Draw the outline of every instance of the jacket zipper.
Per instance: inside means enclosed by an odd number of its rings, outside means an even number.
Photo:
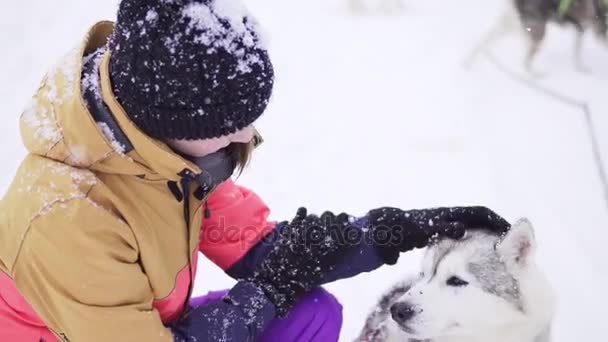
[[[190,196],[195,194],[190,193],[190,184],[196,183],[196,177],[190,170],[184,170],[181,175],[186,181],[182,182],[184,197],[184,216],[187,229],[187,239],[189,248],[188,257],[188,261],[190,277],[187,299],[186,298],[185,308],[187,308],[189,299],[191,298],[194,286],[194,281],[195,277],[193,265],[193,254],[198,253],[197,246],[192,246],[190,245],[192,230],[192,225],[191,218],[198,216],[202,206],[204,206],[204,212],[205,218],[209,218],[211,214],[206,199],[213,189],[208,189],[201,194],[201,198],[205,200],[203,205],[198,206],[192,217],[190,214]],[[202,222],[198,222],[198,230]],[[194,247],[194,253],[191,253],[192,247]],[[197,186],[204,186],[201,184],[197,184]],[[199,191],[196,189],[195,193]]]

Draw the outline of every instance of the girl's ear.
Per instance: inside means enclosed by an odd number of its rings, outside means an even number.
[[[532,261],[536,248],[536,243],[533,226],[528,219],[521,219],[514,224],[510,230],[498,244],[496,248],[499,253],[507,264],[519,268],[524,268]]]

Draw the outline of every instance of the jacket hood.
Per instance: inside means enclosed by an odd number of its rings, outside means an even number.
[[[20,118],[20,127],[23,143],[30,153],[48,158],[76,167],[104,173],[143,176],[150,180],[158,179],[179,180],[185,172],[194,175],[200,174],[201,170],[198,166],[175,153],[165,144],[149,137],[136,127],[126,114],[112,92],[108,68],[110,53],[103,50],[113,29],[113,23],[105,21],[92,26],[82,43],[69,53],[54,67],[45,76],[37,92]],[[99,103],[108,113],[105,117],[92,114],[90,110],[92,104],[83,98],[83,84],[85,89],[90,86],[98,87],[97,95]],[[95,73],[83,76],[83,67],[98,50]]]

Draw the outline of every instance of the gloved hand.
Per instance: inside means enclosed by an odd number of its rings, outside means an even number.
[[[320,216],[308,215],[306,208],[300,208],[292,221],[280,223],[281,228],[277,230],[276,241],[270,241],[272,248],[257,267],[251,276],[238,282],[221,301],[191,309],[170,327],[175,342],[198,341],[254,341],[275,316],[284,317],[298,300],[306,293],[322,284],[325,274],[333,270],[348,253],[352,246],[340,242],[336,237],[343,237],[348,227],[348,215],[332,216],[331,225],[328,214]]]
[[[366,225],[379,253],[387,264],[395,264],[400,253],[428,246],[433,240],[446,237],[456,239],[462,238],[467,230],[474,229],[484,229],[499,234],[506,232],[510,228],[510,224],[500,216],[488,208],[476,206],[478,207],[464,207],[438,208],[419,210],[411,210],[405,211],[400,209],[387,207],[373,210],[368,213]]]
[[[273,304],[279,317],[285,316],[301,296],[322,284],[325,274],[333,270],[347,255],[352,245],[341,243],[338,239],[346,234],[345,230],[349,228],[347,215],[341,215],[335,222],[340,224],[327,224],[328,220],[326,213],[320,217],[307,214],[306,208],[300,208],[295,218],[289,223],[281,223],[284,225],[269,255],[264,259],[251,278],[246,280],[261,288]]]

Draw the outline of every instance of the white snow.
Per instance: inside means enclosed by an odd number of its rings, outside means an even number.
[[[242,35],[247,33],[247,28],[244,22],[244,18],[250,15],[242,0],[213,0],[213,9],[216,14],[221,18],[228,20],[233,30]]]
[[[113,132],[107,124],[108,123],[102,122],[97,122],[97,125],[103,134],[114,150],[120,154],[124,154],[125,150],[126,150],[126,146],[118,141],[115,136]]]
[[[101,94],[99,74],[97,71],[93,73],[89,73],[85,74],[81,81],[81,87],[84,89],[92,90],[93,93],[98,100],[102,99],[101,98]],[[98,70],[102,60],[103,60],[103,54],[97,54],[98,50],[86,56],[85,56],[83,64],[85,64],[87,60],[90,60],[90,58],[95,58],[94,62],[94,70]],[[87,99],[82,99],[85,101]]]
[[[582,114],[576,109],[552,100],[510,79],[482,57],[471,71],[462,69],[462,61],[487,29],[496,21],[506,0],[469,0],[462,2],[404,0],[406,9],[400,14],[351,14],[346,0],[310,0],[306,1],[250,0],[248,5],[270,35],[269,47],[277,75],[276,89],[270,108],[257,125],[266,141],[239,182],[255,190],[273,210],[273,219],[291,219],[301,204],[318,213],[326,209],[361,214],[371,208],[384,205],[412,208],[446,205],[484,204],[513,220],[526,215],[538,230],[539,258],[560,295],[560,306],[555,328],[555,342],[604,340],[604,308],[608,300],[608,217]],[[6,52],[0,58],[0,99],[1,116],[0,193],[6,189],[24,154],[17,128],[20,109],[27,103],[48,66],[72,46],[95,19],[114,17],[116,1],[25,0],[8,6],[0,37]],[[608,161],[608,105],[605,94],[608,84],[608,50],[590,36],[585,43],[584,59],[592,74],[578,74],[572,66],[573,32],[551,27],[536,66],[547,75],[538,82],[591,105],[604,159]],[[419,252],[403,256],[398,265],[328,286],[344,304],[343,342],[354,338],[379,295],[401,277],[418,271]],[[491,50],[508,67],[521,73],[524,41],[513,34]],[[208,261],[201,262],[194,294],[231,286],[232,281]],[[28,16],[27,26],[21,19]]]
[[[145,21],[154,22],[158,18],[158,14],[157,12],[153,10],[149,10],[146,15],[145,19],[147,20]]]
[[[220,48],[236,56],[239,60],[238,70],[241,74],[251,72],[251,66],[262,62],[259,58],[255,57],[244,58],[244,51],[235,44],[236,40],[241,40],[248,47],[266,48],[262,44],[265,40],[261,38],[257,41],[252,33],[251,29],[257,30],[257,24],[253,18],[250,21],[250,25],[246,25],[245,18],[250,16],[248,11],[244,4],[241,0],[214,0],[209,5],[201,3],[191,3],[184,7],[182,11],[182,16],[190,21],[190,30],[195,29],[202,31],[195,40],[196,42],[207,46],[211,46],[210,51]],[[181,37],[177,36],[172,39],[167,39],[165,44],[170,51],[174,54],[175,44]],[[218,18],[228,21],[229,30]],[[263,34],[259,32],[260,37]]]
[[[79,75],[76,70],[77,62],[76,56],[78,52],[78,49],[74,48],[62,57],[59,58],[59,62],[48,72],[45,84],[48,89],[45,94],[49,101],[57,105],[61,105],[65,101],[73,96],[74,85]],[[61,81],[63,85],[61,89],[57,89],[57,85],[58,77],[61,77]]]
[[[42,204],[39,211],[30,218],[31,221],[47,213],[56,205],[61,205],[75,199],[85,199],[87,194],[85,190],[96,184],[96,179],[92,172],[84,169],[76,169],[70,166],[63,164],[58,163],[54,164],[46,164],[45,166],[25,174],[15,181],[19,185],[31,184],[23,188],[18,188],[19,192],[35,193],[38,198],[42,199]],[[50,191],[45,184],[41,184],[38,180],[43,174],[54,174],[60,177],[69,177],[72,181],[68,183],[70,188],[57,189],[56,185],[50,184]]]
[[[165,38],[165,39],[164,43],[166,48],[173,54],[177,53],[176,52],[176,49],[182,36],[182,34],[178,33],[171,38],[169,37]]]
[[[221,25],[217,19],[212,12],[210,7],[205,4],[201,3],[191,3],[184,7],[182,11],[182,15],[191,19],[194,26],[201,29],[206,29],[213,28],[214,31],[219,31]]]
[[[33,131],[33,137],[43,142],[45,146],[49,149],[62,138],[61,131],[59,127],[58,127],[54,118],[50,116],[51,109],[47,109],[47,107],[41,105],[36,98],[32,98],[24,111],[22,115],[24,124],[28,125]]]
[[[201,30],[209,31],[208,35],[219,35],[228,32],[222,23],[217,18],[221,18],[227,20],[233,31],[239,36],[245,35],[250,36],[244,20],[245,17],[250,15],[242,0],[213,0],[209,5],[202,3],[192,3],[185,6],[182,12],[183,16],[190,18],[193,26]]]

